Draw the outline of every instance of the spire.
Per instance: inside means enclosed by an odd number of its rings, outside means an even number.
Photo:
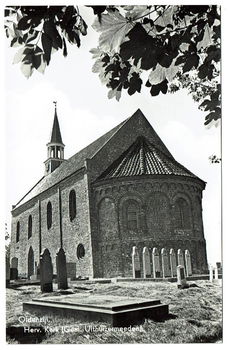
[[[47,160],[43,163],[45,163],[45,175],[49,174],[57,168],[64,160],[64,143],[63,145],[57,114],[57,103],[58,102],[54,101],[55,109],[54,116],[54,120],[52,129],[50,142],[47,145]]]
[[[57,101],[53,101],[53,102],[55,106],[54,120],[52,130],[50,143],[58,143],[62,144],[63,143],[62,140],[60,129],[59,123],[57,115]]]

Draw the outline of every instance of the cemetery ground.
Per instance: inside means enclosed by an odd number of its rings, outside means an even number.
[[[54,316],[48,316],[48,320],[37,322],[31,322],[31,318],[37,315],[22,311],[22,303],[30,300],[34,298],[46,297],[52,295],[60,295],[54,283],[54,293],[41,293],[40,286],[36,285],[25,286],[21,286],[17,288],[7,288],[6,303],[7,303],[6,312],[7,318],[6,323],[7,327],[14,326],[30,327],[34,326],[43,328],[42,339],[37,340],[43,344],[81,344],[124,343],[204,343],[221,342],[222,336],[222,288],[220,283],[212,283],[204,280],[190,281],[190,288],[186,289],[178,289],[176,283],[165,282],[123,282],[102,284],[83,281],[71,283],[70,289],[75,293],[85,293],[85,295],[92,294],[137,297],[152,299],[160,299],[162,303],[169,303],[169,309],[170,317],[163,321],[159,322],[147,319],[143,322],[141,326],[132,326],[130,330],[113,329],[107,324],[95,322],[85,323],[73,319]],[[7,337],[7,343],[18,343],[15,339]],[[35,342],[34,338],[30,336],[31,342]]]

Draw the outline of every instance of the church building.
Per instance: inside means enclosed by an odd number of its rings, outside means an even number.
[[[191,254],[193,273],[201,273],[207,270],[206,244],[204,236],[202,213],[202,192],[205,188],[205,182],[177,162],[143,114],[139,109],[130,117],[68,159],[64,159],[64,148],[56,108],[50,142],[47,145],[47,156],[44,175],[34,186],[12,209],[11,246],[10,256],[12,269],[16,269],[20,277],[30,277],[39,271],[39,258],[42,251],[47,247],[51,254],[54,274],[56,274],[56,253],[62,246],[66,255],[68,277],[74,278],[83,277],[132,277],[132,249],[135,245],[140,253],[146,245],[151,253],[153,247],[179,250],[188,249]]]

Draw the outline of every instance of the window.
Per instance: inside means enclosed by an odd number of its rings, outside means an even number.
[[[187,202],[184,198],[179,198],[176,200],[175,207],[175,224],[176,228],[181,229],[186,229],[190,228],[190,211],[189,206]]]
[[[29,215],[28,222],[28,240],[32,235],[32,217],[33,216]]]
[[[76,216],[76,195],[75,190],[71,190],[69,194],[69,215],[71,222]]]
[[[127,205],[127,226],[129,230],[137,230],[138,228],[138,212],[139,210],[138,203],[133,200],[130,200]]]
[[[50,229],[52,225],[52,206],[51,202],[48,202],[47,207],[47,228]]]
[[[20,236],[20,223],[18,220],[16,228],[16,242],[19,242]]]
[[[82,259],[85,255],[85,249],[83,245],[83,244],[80,243],[77,247],[77,257],[78,259]]]

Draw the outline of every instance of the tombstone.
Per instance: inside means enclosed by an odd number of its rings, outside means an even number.
[[[6,256],[5,259],[6,276],[6,287],[8,287],[10,282],[10,261],[8,256]]]
[[[177,284],[178,288],[182,289],[186,288],[190,287],[189,286],[186,281],[185,270],[184,266],[182,265],[178,265],[177,268]]]
[[[216,265],[218,269],[222,269],[220,268],[222,267],[221,262],[216,262]]]
[[[145,247],[144,246],[142,255],[143,263],[143,276],[144,278],[148,278],[151,277],[151,269],[150,256],[149,251],[147,247]]]
[[[53,276],[53,269],[52,262],[49,250],[46,247],[40,256],[40,279],[41,291],[44,292],[52,292],[53,290],[53,286],[52,282]]]
[[[222,263],[220,262],[216,262],[216,265],[218,269],[218,273],[221,274],[222,274]]]
[[[171,275],[170,267],[169,266],[169,259],[166,248],[162,248],[161,251],[162,270],[163,278],[170,277]]]
[[[214,272],[215,270],[215,274],[214,279],[217,280],[218,280],[218,269],[216,265]]]
[[[185,250],[185,259],[186,273],[187,277],[192,275],[192,270],[191,257],[190,252],[187,250]]]
[[[175,252],[173,248],[171,248],[170,251],[170,263],[171,273],[171,277],[173,277],[177,276],[177,267],[176,256]]]
[[[161,271],[160,262],[160,258],[158,250],[156,247],[154,247],[152,253],[153,272],[153,276],[154,278],[158,278],[161,277]]]
[[[14,280],[18,279],[18,258],[15,257],[11,259],[10,275],[10,280]]]
[[[211,265],[209,265],[209,280],[212,284],[213,280],[213,266]]]
[[[178,265],[180,265],[184,267],[185,267],[184,261],[184,257],[183,253],[181,249],[178,249],[177,254],[177,259]]]
[[[135,245],[132,250],[132,264],[133,274],[133,278],[139,278],[141,277],[140,268],[140,259],[137,247]]]
[[[68,288],[67,277],[66,258],[65,252],[64,252],[63,248],[60,248],[57,253],[56,256],[56,261],[57,277],[58,289],[66,289]]]

